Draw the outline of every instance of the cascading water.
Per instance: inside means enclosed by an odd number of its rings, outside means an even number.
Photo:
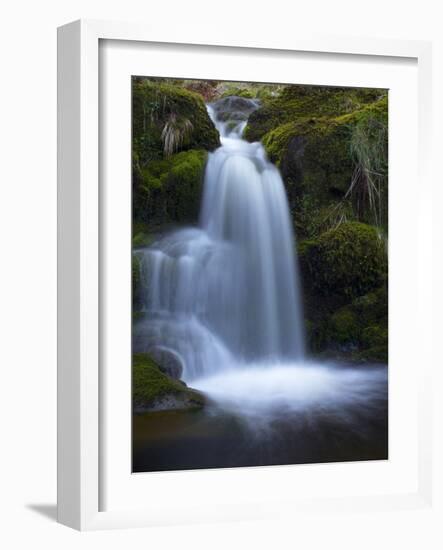
[[[145,314],[133,325],[133,352],[149,352],[167,367],[181,365],[183,379],[210,399],[199,413],[137,415],[136,421],[143,436],[140,444],[134,447],[134,471],[314,462],[387,457],[387,368],[382,365],[347,365],[306,360],[295,245],[284,187],[279,172],[268,160],[261,143],[247,143],[241,136],[249,116],[258,106],[257,101],[229,96],[208,106],[208,111],[220,134],[221,147],[209,155],[205,173],[201,212],[198,227],[176,230],[147,248],[134,251],[140,261]]]
[[[154,347],[168,350],[181,360],[184,380],[188,381],[252,364],[299,361],[304,358],[304,339],[297,268],[294,250],[294,238],[285,191],[279,171],[267,159],[261,143],[249,143],[241,138],[248,117],[258,106],[257,101],[236,97],[228,97],[209,105],[207,111],[220,133],[221,147],[209,155],[205,173],[204,190],[199,227],[178,230],[160,240],[149,248],[134,252],[140,257],[146,319],[134,329],[134,351],[148,351]]]

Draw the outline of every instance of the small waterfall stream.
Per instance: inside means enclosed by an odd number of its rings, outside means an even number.
[[[184,381],[188,381],[257,363],[297,362],[304,358],[304,336],[294,236],[284,186],[278,169],[267,160],[263,146],[259,143],[249,143],[241,138],[248,117],[258,106],[258,101],[232,96],[208,105],[208,112],[220,134],[221,146],[209,156],[205,172],[203,199],[198,227],[177,230],[145,249],[134,252],[140,257],[146,321],[134,329],[138,351],[147,351],[154,346],[169,350],[182,361]]]
[[[208,156],[199,225],[171,232],[147,248],[133,251],[139,257],[143,292],[144,314],[133,324],[133,352],[165,353],[181,364],[183,380],[208,397],[208,404],[198,413],[136,415],[137,430],[143,436],[134,448],[134,471],[145,471],[268,464],[280,464],[387,457],[387,369],[382,365],[346,365],[330,362],[316,362],[306,358],[295,242],[284,187],[278,170],[268,160],[261,143],[247,143],[241,136],[248,118],[258,106],[257,101],[229,96],[209,105],[208,111],[220,134],[221,146]]]

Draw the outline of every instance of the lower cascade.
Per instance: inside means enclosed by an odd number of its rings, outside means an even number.
[[[198,227],[177,230],[154,243],[151,247],[135,251],[140,260],[145,319],[134,328],[134,348],[140,352],[158,348],[168,351],[181,362],[184,380],[188,381],[252,365],[284,363],[300,363],[305,355],[303,322],[294,236],[284,187],[278,169],[268,161],[262,143],[249,143],[241,137],[249,114],[259,107],[257,101],[231,96],[208,105],[208,112],[220,134],[221,147],[209,155],[205,173],[203,198]]]

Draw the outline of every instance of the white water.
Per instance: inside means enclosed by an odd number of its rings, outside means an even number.
[[[220,133],[222,146],[209,156],[206,168],[199,228],[184,229],[174,232],[147,249],[137,252],[142,260],[142,277],[145,282],[145,306],[150,319],[142,328],[147,347],[157,345],[168,348],[181,357],[186,381],[263,360],[301,360],[304,356],[304,343],[294,237],[284,188],[279,171],[268,161],[261,143],[247,143],[241,136],[247,117],[258,106],[254,101],[237,98],[228,98],[208,107],[208,111]]]
[[[193,386],[207,394],[224,410],[243,416],[255,429],[264,428],[273,420],[295,418],[308,420],[312,427],[323,418],[334,419],[342,424],[358,424],[356,417],[372,416],[386,399],[387,385],[387,372],[385,368],[345,367],[335,366],[330,363],[305,362],[296,364],[288,364],[280,363],[256,365],[246,369],[237,369],[204,377],[193,382]]]
[[[248,116],[258,106],[254,101],[228,97],[207,108],[221,136],[221,147],[209,155],[205,174],[204,189],[199,227],[175,231],[147,249],[138,251],[145,288],[146,319],[133,329],[138,351],[145,351],[154,346],[168,349],[181,359],[184,380],[211,396],[221,407],[257,421],[287,414],[314,411],[338,417],[351,409],[368,410],[384,398],[387,384],[386,370],[376,369],[338,369],[332,365],[308,363],[305,358],[304,335],[294,237],[284,187],[278,170],[268,161],[261,143],[247,143],[241,136]]]

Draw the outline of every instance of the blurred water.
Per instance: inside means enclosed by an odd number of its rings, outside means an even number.
[[[205,173],[204,189],[199,225],[171,232],[148,248],[134,251],[140,259],[144,314],[133,326],[133,351],[147,352],[154,348],[170,351],[183,367],[183,379],[208,397],[208,406],[197,412],[174,411],[136,416],[134,422],[134,471],[141,471],[387,458],[387,366],[355,366],[313,362],[306,358],[295,241],[284,188],[279,172],[268,160],[261,143],[249,143],[241,138],[248,116],[259,106],[256,101],[231,96],[208,106],[208,111],[221,136],[221,147],[209,155]]]
[[[284,187],[278,169],[267,160],[263,146],[259,143],[249,143],[241,137],[248,115],[259,106],[256,101],[231,96],[208,106],[208,111],[220,133],[221,147],[209,155],[205,173],[204,189],[199,227],[177,230],[146,249],[135,251],[141,261],[144,306],[147,313],[147,321],[136,328],[136,351],[158,345],[168,348],[181,357],[186,381],[216,372],[221,373],[236,368],[242,368],[258,360],[301,360],[304,356],[304,338],[294,237]]]

